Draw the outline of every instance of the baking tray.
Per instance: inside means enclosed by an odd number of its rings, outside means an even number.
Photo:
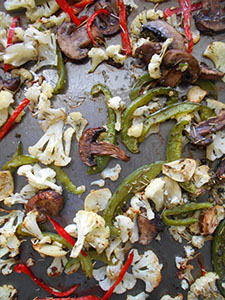
[[[66,63],[67,77],[67,82],[64,94],[54,96],[53,103],[55,107],[65,107],[67,111],[80,111],[89,122],[88,127],[98,127],[107,123],[107,113],[103,95],[92,99],[90,92],[91,87],[98,82],[107,84],[112,92],[113,96],[118,95],[129,104],[129,92],[134,82],[134,75],[143,74],[147,71],[134,67],[134,61],[131,57],[125,61],[124,67],[118,69],[106,63],[101,64],[92,75],[87,73],[90,67],[90,60],[80,64],[76,64],[69,61]],[[154,251],[163,265],[162,274],[162,280],[159,286],[149,295],[148,299],[159,300],[164,294],[169,294],[174,297],[180,292],[186,297],[186,291],[182,290],[180,281],[177,276],[177,270],[175,266],[175,256],[185,256],[183,246],[173,240],[167,230],[160,234],[161,240],[152,242],[146,246],[134,245],[143,251],[150,249]],[[160,125],[160,132],[149,137],[141,144],[139,154],[131,154],[125,149],[118,136],[118,145],[124,149],[131,159],[128,163],[113,159],[109,162],[109,168],[118,163],[122,166],[122,171],[118,180],[114,182],[107,179],[105,187],[109,187],[112,193],[123,179],[140,166],[159,160],[166,160],[166,146],[170,130],[174,123],[170,121]],[[76,296],[91,294],[103,295],[104,294],[96,284],[95,279],[87,280],[81,271],[69,276],[64,274],[56,278],[48,277],[46,271],[53,258],[42,258],[38,253],[33,251],[29,241],[22,243],[21,259],[24,263],[30,257],[34,258],[35,264],[32,269],[37,276],[46,282],[50,286],[64,290],[76,283],[82,284],[78,291],[84,291],[75,293]],[[57,219],[64,227],[73,221],[76,211],[83,208],[83,200],[94,186],[90,186],[91,182],[101,177],[98,175],[86,176],[87,167],[81,161],[78,154],[78,142],[73,142],[71,154],[72,161],[65,170],[73,182],[78,186],[84,184],[88,190],[80,197],[64,191],[65,206],[61,214]],[[14,128],[0,144],[0,167],[14,155],[18,141],[22,141],[24,153],[27,153],[28,146],[35,144],[43,134],[36,119],[32,117],[32,113],[27,113],[20,124]],[[0,275],[1,284],[12,284],[18,290],[18,300],[30,300],[36,297],[48,297],[48,293],[42,290],[25,275],[13,273],[11,275],[5,276]],[[213,37],[202,36],[200,41],[194,48],[193,55],[201,61],[206,61],[209,65],[213,64],[207,59],[203,58],[202,53],[209,43],[214,40],[225,40],[225,35],[217,35]],[[211,243],[209,240],[201,250],[201,259],[207,271],[212,271],[211,258]],[[54,86],[57,76],[56,70],[47,68],[40,71],[46,79]],[[136,0],[139,9],[132,13],[129,19],[129,24],[134,16],[145,8],[154,8],[154,3]],[[138,280],[135,288],[126,293],[135,295],[144,290],[144,283]],[[220,81],[216,85],[220,101],[225,101],[224,91],[225,85]],[[178,1],[169,1],[159,5],[159,10],[167,7],[178,6]],[[186,156],[201,156],[200,151],[195,151],[190,147],[186,147]],[[17,192],[26,184],[24,179],[15,177]],[[107,44],[121,43],[119,34],[118,36],[107,40]],[[178,88],[181,97],[186,93],[187,85],[183,85]],[[126,294],[118,295],[114,294],[110,299],[126,299]],[[195,260],[196,267],[193,273],[195,277],[200,276],[200,269]],[[2,0],[0,10],[4,11]],[[16,97],[23,99],[22,93]]]

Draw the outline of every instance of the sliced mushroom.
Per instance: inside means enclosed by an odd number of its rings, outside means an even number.
[[[143,60],[143,62],[147,64],[149,63],[151,59],[154,54],[160,54],[162,48],[162,44],[157,42],[154,42],[148,41],[146,42],[140,46],[135,50],[135,55],[139,57]]]
[[[86,25],[77,28],[74,23],[68,22],[67,23],[63,23],[59,28],[57,32],[57,38],[59,45],[60,48],[65,55],[69,58],[75,60],[81,60],[87,57],[90,46],[91,47],[92,43],[87,32]],[[93,24],[91,29],[94,40],[102,40],[104,39],[102,34],[100,30]]]
[[[202,79],[213,80],[217,80],[222,79],[225,74],[225,73],[216,69],[211,68],[206,64],[202,62],[200,64],[200,76]]]
[[[109,15],[108,15],[101,13],[98,16],[101,21],[102,22],[97,22],[97,25],[101,32],[104,36],[112,36],[119,32],[120,30],[120,24],[118,15],[118,11],[115,4],[116,1],[104,0],[100,0],[96,2],[95,9],[96,11],[102,8],[106,9],[109,11]]]
[[[58,193],[52,190],[45,190],[47,191],[42,191],[40,192],[36,195],[31,198],[26,205],[25,210],[26,214],[30,211],[34,210],[38,210],[37,222],[42,223],[46,222],[47,220],[47,216],[45,215],[49,214],[53,216],[57,216],[61,211],[63,208],[63,196]]]
[[[224,181],[225,179],[225,155],[221,160],[219,165],[216,171],[216,175],[217,177],[220,181]]]
[[[178,50],[168,50],[165,55],[163,59],[163,65],[167,68],[175,68],[173,67],[180,69],[180,65],[185,63],[189,66],[188,67],[186,71],[182,72],[187,80],[193,83],[194,82],[199,78],[200,72],[200,67],[197,60],[190,54],[184,51]]]
[[[0,89],[6,89],[11,91],[14,92],[19,88],[21,81],[20,82],[20,77],[15,77],[8,79],[2,79],[0,76]]]
[[[83,133],[79,141],[79,152],[81,160],[88,166],[95,166],[96,162],[94,156],[96,155],[100,156],[105,155],[109,155],[114,157],[118,157],[124,161],[129,161],[130,158],[126,155],[124,151],[115,145],[105,141],[96,141],[99,136],[101,133],[106,131],[107,130],[103,127],[100,127],[96,128],[90,128],[83,132]]]
[[[160,82],[165,86],[170,86],[172,88],[176,87],[180,82],[182,80],[183,74],[180,70],[173,69],[171,70],[165,70],[163,73],[162,77],[160,78]]]
[[[200,10],[194,17],[196,26],[200,32],[207,34],[225,32],[225,7],[221,4],[221,0],[202,0],[202,10]]]
[[[155,218],[151,220],[150,221],[147,217],[146,209],[145,208],[141,208],[141,212],[138,216],[137,218],[137,222],[139,230],[140,235],[139,238],[139,243],[143,245],[145,245],[149,244],[158,233],[164,230],[165,226],[160,217],[158,213],[155,214]]]
[[[216,117],[212,117],[202,122],[197,125],[191,125],[190,129],[190,133],[189,137],[190,139],[193,143],[198,145],[205,146],[211,143],[212,141],[212,134],[224,128],[225,126],[225,109],[222,109],[218,115]]]
[[[156,21],[151,21],[147,23],[142,26],[142,32],[145,34],[151,33],[156,37],[157,41],[162,42],[169,38],[173,38],[173,43],[172,41],[171,48],[173,49],[177,49],[185,52],[186,50],[184,39],[182,35],[172,26],[166,22],[161,20],[154,20]]]

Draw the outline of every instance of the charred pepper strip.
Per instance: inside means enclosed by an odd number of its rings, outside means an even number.
[[[77,298],[35,298],[35,300],[100,300],[101,298],[97,296],[93,295],[87,295],[89,296],[85,296]]]
[[[188,52],[191,53],[192,53],[193,45],[194,47],[193,39],[191,31],[191,0],[179,0],[179,4],[182,12],[183,14],[183,26],[184,32],[188,40]]]
[[[94,96],[98,95],[99,93],[103,93],[105,97],[105,101],[106,103],[108,116],[107,129],[107,134],[104,138],[104,141],[106,141],[112,144],[115,144],[116,140],[116,131],[115,129],[116,117],[113,109],[109,107],[109,101],[112,97],[112,95],[108,87],[105,85],[98,83],[92,87],[90,94]],[[89,175],[96,174],[102,171],[107,165],[111,158],[110,156],[96,156],[96,161],[97,165],[93,167],[89,167],[87,173]]]
[[[147,73],[145,74],[138,79],[132,88],[131,92],[130,92],[129,96],[131,100],[132,101],[139,97],[140,95],[140,93],[143,87],[147,84],[152,82],[153,80],[154,79],[150,77],[149,73]]]
[[[212,205],[212,203],[208,202],[203,202],[199,203],[190,203],[178,206],[171,209],[167,209],[163,211],[162,215],[162,219],[165,224],[171,226],[187,226],[194,223],[198,222],[198,219],[190,217],[179,219],[173,220],[175,219],[169,219],[168,216],[172,216],[179,215],[197,210],[206,209],[210,208]]]
[[[52,164],[48,166],[56,172],[56,177],[65,188],[70,192],[74,194],[78,195],[82,194],[85,190],[85,186],[84,188],[80,187],[76,187],[69,178],[68,176],[61,167],[56,166],[53,164]]]
[[[174,14],[178,15],[181,14],[181,9],[182,8],[178,7],[173,9],[169,8],[166,8],[164,11],[164,18],[166,19]],[[201,1],[199,2],[193,3],[191,6],[191,12],[193,12],[201,9],[202,7],[202,3]]]
[[[20,141],[17,146],[16,151],[12,159],[15,159],[22,154],[22,144]],[[7,168],[9,167],[3,168],[8,164],[6,163],[2,168],[2,170],[8,170],[13,174],[16,170],[16,168],[15,167],[11,167]]]
[[[58,94],[64,90],[66,79],[66,72],[63,58],[62,53],[58,45],[57,46],[57,64],[58,80],[53,92],[54,94]]]
[[[34,163],[38,162],[38,159],[30,155],[26,155],[20,154],[22,155],[14,155],[12,159],[3,165],[2,170],[10,170],[11,168],[15,169],[20,166]]]
[[[29,104],[30,100],[29,101],[26,97],[21,103],[15,110],[8,120],[7,122],[0,131],[0,143],[3,138],[9,131],[17,118],[19,115],[28,104]]]
[[[130,55],[132,54],[132,50],[129,36],[126,19],[126,9],[123,0],[117,0],[118,5],[119,9],[120,24],[121,28],[121,37],[122,41],[123,49],[124,54],[129,56]]]
[[[110,226],[111,234],[117,234],[117,230],[112,225],[112,220],[117,209],[119,205],[125,204],[132,195],[136,192],[143,190],[150,180],[158,176],[161,171],[163,162],[155,162],[155,163],[143,166],[134,171],[129,176],[125,178],[116,190],[108,202],[103,214],[106,224]],[[130,195],[130,197],[127,196]]]
[[[98,10],[93,13],[90,17],[87,22],[87,31],[90,39],[94,45],[96,45],[96,41],[94,39],[92,35],[91,28],[92,24],[97,16],[101,13],[108,15],[109,15],[109,11],[103,8],[102,8]]]
[[[225,220],[223,220],[220,224],[216,230],[213,240],[212,249],[212,259],[214,270],[219,276],[219,279],[217,280],[217,284],[220,291],[223,296],[225,296],[225,289],[222,283],[224,283],[225,279]]]
[[[43,282],[36,277],[33,273],[25,264],[21,263],[19,263],[14,267],[14,271],[18,273],[24,273],[28,275],[33,281],[43,289],[55,296],[62,297],[66,297],[72,294],[79,286],[79,284],[74,285],[74,286],[66,291],[62,292],[60,292],[48,286]]]
[[[132,124],[133,114],[136,109],[141,106],[146,105],[149,101],[155,97],[160,95],[164,95],[175,98],[178,98],[178,94],[174,89],[161,87],[159,88],[155,88],[150,90],[150,91],[134,100],[127,108],[123,114],[121,127],[122,129],[120,133],[122,142],[124,143],[128,150],[134,153],[136,153],[139,151],[138,146],[138,141],[135,137],[128,136],[128,130],[131,126]]]
[[[139,138],[139,142],[143,141],[147,135],[150,129],[153,125],[158,124],[164,122],[169,119],[176,116],[177,114],[184,113],[189,113],[200,109],[201,105],[193,103],[185,102],[181,102],[183,103],[176,103],[163,108],[157,112],[153,113],[149,116],[144,124],[144,128],[143,129],[142,134]]]
[[[16,25],[18,18],[16,15],[13,19],[11,24],[9,28],[7,40],[7,46],[5,47],[8,47],[12,45],[13,43],[13,38],[16,26]],[[9,65],[11,64],[5,64],[4,67],[4,73],[6,73],[11,66]]]

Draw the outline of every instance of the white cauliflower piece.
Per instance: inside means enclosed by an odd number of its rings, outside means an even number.
[[[121,129],[121,125],[122,113],[125,109],[126,107],[126,105],[124,101],[122,101],[121,97],[117,96],[113,97],[114,98],[109,99],[109,104],[108,102],[109,107],[113,109],[115,113],[116,117],[115,129],[118,131],[122,130]]]
[[[42,17],[42,18],[37,20],[37,21],[32,25],[38,29],[43,25],[48,29],[53,27],[55,26],[59,27],[65,22],[70,22],[70,18],[68,14],[64,12],[61,12],[58,16],[54,15],[51,16],[46,18],[47,17]]]
[[[82,249],[86,238],[89,233],[89,238],[91,238],[91,233],[96,229],[98,229],[105,228],[105,220],[100,216],[93,212],[86,211],[82,210],[81,210],[79,211],[78,211],[73,221],[76,225],[77,229],[77,237],[78,235],[77,241],[73,248],[71,252],[71,257],[77,257]],[[105,240],[101,242],[105,245],[106,244]],[[95,231],[94,233],[97,238],[97,232]],[[106,234],[105,237],[107,236]]]
[[[206,165],[202,165],[202,166],[197,167],[194,173],[193,178],[194,184],[198,187],[196,188],[201,188],[204,184],[208,183],[211,177],[210,178],[209,172],[210,168]]]
[[[33,7],[28,7],[27,11],[26,12],[26,17],[32,22],[33,22],[42,17],[48,17],[55,13],[59,8],[59,7],[56,1],[54,0],[48,0],[43,3],[39,5],[34,4],[36,5]]]
[[[157,211],[159,211],[163,208],[164,204],[164,194],[165,182],[160,178],[156,178],[152,180],[151,180],[150,184],[145,188],[145,196],[150,199],[155,203],[155,207]]]
[[[136,295],[137,296],[127,295],[127,296],[126,300],[146,300],[148,296],[149,295],[144,292],[142,292]]]
[[[119,229],[120,235],[120,237],[123,243],[127,242],[129,239],[132,233],[134,226],[134,224],[130,218],[126,216],[121,215],[117,215],[115,219],[117,221],[113,224]]]
[[[32,245],[35,251],[39,252],[42,255],[54,257],[64,257],[67,253],[68,252],[62,249],[62,245],[58,243],[56,244],[40,243],[36,240],[32,240]]]
[[[38,212],[36,211],[29,211],[23,221],[23,231],[29,233],[31,236],[36,237],[41,240],[43,237],[43,235],[40,229],[38,223],[37,225],[37,220]]]
[[[56,174],[55,171],[50,168],[42,168],[37,164],[33,165],[35,166],[29,165],[24,165],[19,168],[17,172],[18,176],[19,175],[25,176],[28,180],[29,184],[35,188],[40,190],[49,188],[61,194],[62,192],[62,187],[59,186],[55,184],[55,178]]]
[[[64,166],[68,165],[71,160],[71,158],[65,154],[63,144],[62,138],[63,134],[63,121],[61,120],[56,123],[50,126],[45,133],[40,139],[34,146],[30,146],[28,149],[29,154],[30,154],[34,156],[41,162],[46,165],[53,163],[53,161],[56,166]]]
[[[206,149],[206,158],[212,161],[213,161],[218,158],[222,157],[223,154],[225,154],[225,132],[223,131],[218,131],[217,133],[213,135],[213,141]]]
[[[154,219],[155,215],[150,205],[149,201],[148,201],[146,196],[139,193],[136,193],[131,199],[130,203],[131,207],[130,207],[132,211],[139,214],[140,212],[140,208],[142,208],[142,207],[146,209],[147,217],[150,220]]]
[[[91,68],[89,69],[89,73],[90,73],[94,72],[98,65],[102,63],[103,61],[108,60],[108,56],[103,48],[98,48],[92,47],[90,51],[88,53],[88,57],[91,58]]]
[[[211,99],[206,99],[207,105],[209,107],[214,110],[216,114],[220,114],[218,113],[223,109],[225,109],[225,104],[217,100]]]
[[[4,198],[4,205],[11,207],[12,205],[19,204],[26,204],[30,198],[34,196],[36,194],[37,190],[37,189],[33,187],[29,184],[28,184],[24,186],[19,193],[12,194],[8,197]]]
[[[75,135],[78,142],[85,128],[88,123],[88,121],[84,118],[83,118],[81,113],[79,112],[73,112],[69,113],[65,121],[65,124],[70,125],[72,126],[75,131]]]
[[[116,181],[119,177],[120,173],[122,169],[120,165],[121,164],[116,164],[116,166],[111,168],[106,168],[99,174],[101,175],[103,179],[109,178],[113,181]]]
[[[1,109],[0,112],[0,127],[7,121],[9,112],[8,113],[8,108],[3,108],[5,109]]]
[[[12,175],[10,171],[0,171],[0,201],[4,200],[7,197],[11,194],[13,193],[14,187],[14,183]]]
[[[33,78],[33,76],[31,72],[24,68],[18,68],[20,69],[15,69],[11,70],[11,75],[12,77],[16,77],[19,76],[21,81],[21,83],[23,83],[28,80],[29,81],[31,81]],[[28,97],[27,97],[28,99],[30,98]]]
[[[64,133],[63,137],[65,148],[65,155],[68,156],[70,155],[71,146],[72,140],[73,134],[74,136],[75,130],[71,127],[69,128],[67,128]]]
[[[17,291],[12,285],[8,285],[6,284],[0,287],[0,299],[5,300],[13,300],[14,296],[16,295]]]
[[[54,278],[60,275],[61,275],[68,260],[67,260],[66,256],[61,256],[63,257],[54,257],[54,258],[51,264],[48,268],[47,271],[48,276]]]
[[[5,0],[4,2],[4,6],[7,11],[11,11],[16,10],[23,8],[29,9],[37,7],[36,6],[35,0]]]
[[[209,44],[203,55],[207,57],[213,61],[217,69],[218,69],[223,72],[225,72],[225,43],[221,41],[217,41]],[[225,82],[225,75],[222,80]]]
[[[29,100],[33,102],[33,104],[37,104],[41,93],[41,87],[39,86],[32,86],[30,87],[26,90],[24,96],[25,94],[25,97],[29,99]]]
[[[178,183],[170,178],[166,176],[163,179],[165,183],[165,191],[166,205],[168,208],[172,206],[175,206],[179,204],[184,204],[184,202],[182,196],[182,192],[180,187]]]
[[[127,6],[132,9],[137,9],[138,7],[139,6],[135,4],[134,0],[125,0],[123,1],[125,6]]]
[[[118,237],[111,239],[109,242],[109,244],[105,251],[106,255],[108,260],[110,260],[111,255],[114,251],[114,255],[117,248],[118,250],[118,246],[121,244],[121,240],[120,237]]]
[[[13,271],[12,266],[18,262],[13,258],[8,258],[10,259],[0,259],[0,271],[1,271],[3,275],[8,275],[12,273]]]
[[[216,273],[212,272],[208,272],[203,276],[199,278],[191,285],[190,290],[188,293],[188,297],[187,298],[188,300],[195,299],[200,296],[206,297],[213,293],[214,292],[218,291],[216,285],[216,281],[219,277]]]
[[[168,295],[164,295],[160,300],[183,300],[183,298],[182,294],[177,295],[179,296],[174,297],[174,298]]]
[[[121,45],[111,45],[106,48],[106,54],[108,57],[113,59],[116,63],[123,64],[127,57],[126,55],[121,54],[122,50],[122,49]]]
[[[200,249],[204,246],[205,240],[206,239],[202,236],[193,235],[191,241],[193,246],[199,249]]]
[[[159,55],[158,54],[154,54],[151,59],[149,64],[148,65],[148,71],[151,78],[157,79],[161,77],[161,73],[160,66],[162,62],[164,56],[167,49],[172,42],[173,40],[172,38],[168,38],[163,44],[161,51]]]
[[[145,283],[145,291],[148,292],[152,292],[154,288],[158,286],[161,280],[161,274],[162,264],[159,264],[158,258],[157,257],[152,250],[146,250],[141,256],[140,254],[140,259],[137,261],[134,260],[132,269],[132,272],[135,278],[143,280]]]
[[[162,169],[162,173],[172,179],[176,181],[181,182],[189,181],[192,177],[194,173],[197,166],[196,161],[192,159],[186,158],[178,160],[168,163],[163,164]]]
[[[99,227],[94,229],[89,233],[87,235],[85,239],[85,242],[92,247],[96,249],[97,253],[100,254],[105,250],[109,243],[110,231],[109,227],[107,227],[99,226]]]
[[[12,93],[11,93],[7,91],[2,90],[1,92],[0,90],[0,110],[4,109],[9,107],[11,103],[15,102],[14,101]]]
[[[128,136],[132,136],[136,138],[140,137],[142,133],[144,124],[144,119],[141,115],[141,117],[135,117],[133,118],[131,127],[128,130]]]
[[[96,212],[104,210],[108,202],[112,195],[111,191],[107,188],[103,188],[103,189],[96,190],[92,190],[86,197],[84,201],[84,209],[87,211],[91,211]]]

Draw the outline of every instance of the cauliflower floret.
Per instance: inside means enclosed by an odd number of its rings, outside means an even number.
[[[220,278],[219,277],[216,273],[212,272],[208,272],[203,276],[199,278],[191,285],[190,290],[188,293],[188,297],[187,298],[188,300],[195,299],[200,296],[206,297],[210,295],[217,291],[216,283],[216,279]]]
[[[0,259],[0,271],[1,271],[3,275],[8,275],[12,273],[13,271],[12,266],[18,262],[13,258],[8,258],[10,259]],[[0,256],[1,258],[1,253]]]
[[[90,233],[87,234],[85,241],[87,243],[92,247],[95,248],[98,254],[101,254],[109,244],[110,231],[109,227],[105,227],[101,226],[98,228],[93,229]]]
[[[12,300],[17,292],[17,290],[11,285],[6,285],[6,284],[0,287],[0,299],[3,300]]]
[[[182,196],[182,192],[180,187],[178,183],[175,181],[166,176],[163,179],[165,183],[165,189],[166,205],[168,208],[172,206],[175,206],[179,204],[184,204],[184,202]]]
[[[139,6],[135,4],[134,0],[125,0],[123,1],[125,6],[127,6],[132,9],[137,9],[138,7]]]
[[[164,295],[160,300],[183,300],[183,298],[182,294],[180,294],[174,298],[168,295]]]
[[[84,207],[86,211],[91,211],[96,212],[104,210],[108,202],[112,195],[111,191],[107,188],[102,188],[104,189],[95,190],[91,191],[86,197],[84,201]]]
[[[71,158],[65,154],[63,144],[62,138],[63,136],[63,121],[61,120],[56,123],[50,126],[45,133],[40,139],[34,146],[30,146],[28,149],[29,154],[33,155],[34,156],[41,162],[46,165],[53,163],[53,161],[56,166],[65,166],[69,164],[71,160]]]
[[[29,9],[37,7],[36,6],[35,0],[5,0],[4,2],[4,6],[7,11],[11,11],[16,10],[23,8]]]
[[[155,207],[157,211],[159,211],[163,208],[164,204],[164,192],[165,182],[160,178],[156,178],[152,180],[151,180],[150,184],[146,187],[145,192],[145,196],[150,199],[155,203]]]
[[[103,179],[109,178],[113,181],[116,181],[119,177],[120,173],[122,169],[120,165],[121,164],[116,164],[116,166],[112,168],[106,168],[99,174],[101,175]]]
[[[195,235],[193,236],[191,241],[193,246],[199,249],[203,247],[204,246],[205,238],[203,236],[199,236]]]
[[[33,238],[32,243],[34,250],[38,252],[42,255],[56,257],[64,257],[67,253],[68,252],[62,249],[62,245],[59,243],[52,244],[46,243],[39,243],[35,238],[34,240]]]
[[[213,61],[217,69],[218,69],[223,72],[225,72],[225,43],[221,41],[217,41],[209,44],[209,45],[203,54],[203,55],[207,57]],[[225,82],[225,75],[222,80]]]
[[[29,184],[35,188],[40,190],[49,188],[59,193],[62,193],[62,187],[59,186],[55,184],[55,178],[56,174],[55,171],[50,168],[42,168],[37,164],[33,165],[35,166],[29,165],[24,165],[19,168],[17,172],[18,175],[21,175],[27,177]]]
[[[28,233],[32,236],[36,237],[41,240],[43,237],[43,235],[37,223],[37,219],[38,213],[37,211],[29,211],[23,221],[23,231]]]
[[[28,7],[27,11],[26,12],[26,17],[32,22],[33,22],[42,17],[48,17],[55,13],[59,8],[59,7],[56,1],[54,0],[46,0],[45,2],[39,5],[36,5],[35,3],[34,7]]]
[[[72,126],[75,131],[75,135],[78,142],[85,128],[88,123],[88,121],[84,118],[83,118],[81,113],[79,112],[73,112],[69,113],[66,119],[65,124],[70,125]]]
[[[127,57],[126,55],[121,54],[122,50],[122,49],[121,45],[111,45],[106,48],[106,54],[108,57],[113,59],[116,63],[123,64]]]
[[[77,257],[82,249],[88,234],[89,234],[89,241],[91,241],[92,246],[96,247],[97,250],[101,249],[101,251],[104,247],[106,248],[108,244],[107,242],[109,235],[109,231],[105,226],[105,220],[100,216],[93,212],[86,211],[82,210],[79,210],[73,220],[77,228],[77,241],[73,248],[71,252],[71,257]],[[93,231],[93,237],[91,236]],[[97,244],[100,243],[99,245]]]
[[[105,50],[101,48],[97,48],[93,47],[88,53],[89,58],[91,58],[91,67],[89,71],[89,73],[90,73],[94,72],[98,65],[102,62],[106,60],[108,60],[108,56],[105,51]]]
[[[7,197],[11,194],[13,193],[14,187],[14,183],[12,175],[10,171],[0,171],[0,201],[4,200]]]
[[[119,229],[120,235],[120,237],[123,243],[127,242],[132,233],[134,226],[134,224],[130,218],[126,216],[121,215],[117,215],[115,219],[117,221],[113,224]]]
[[[127,296],[126,300],[146,300],[148,296],[149,295],[144,292],[142,292],[136,295],[137,296],[127,295]]]
[[[213,135],[213,141],[206,149],[206,158],[212,161],[213,161],[218,158],[222,157],[223,154],[225,154],[225,132],[223,131],[218,131],[217,133]]]
[[[217,100],[211,99],[206,99],[207,105],[209,107],[212,109],[214,109],[216,114],[220,114],[218,113],[223,109],[225,109],[225,104]]]
[[[109,104],[108,102],[109,107],[113,109],[116,115],[116,117],[115,130],[119,131],[121,130],[121,126],[122,112],[125,110],[126,106],[125,102],[123,101],[122,101],[121,97],[117,96],[113,97],[114,98],[109,99]]]
[[[32,25],[38,29],[43,25],[48,29],[53,27],[55,26],[59,27],[65,22],[70,22],[70,18],[68,14],[64,12],[63,12],[58,15],[59,16],[53,15],[47,18],[46,17],[42,17],[42,18],[37,20],[37,21]]]
[[[65,266],[68,261],[65,255],[60,257],[54,257],[54,258],[50,266],[48,267],[47,272],[48,276],[54,278],[62,274],[63,271]]]
[[[143,253],[143,255],[137,255],[137,260],[134,260],[132,264],[133,265],[132,270],[132,272],[135,278],[143,280],[145,283],[145,291],[148,292],[152,292],[154,288],[158,286],[161,280],[161,274],[162,264],[159,264],[158,258],[157,257],[152,250],[148,250]]]
[[[29,99],[29,100],[33,102],[33,104],[37,104],[41,93],[41,87],[39,86],[32,86],[28,88],[25,92],[25,97]]]
[[[140,213],[140,208],[142,208],[142,207],[146,209],[147,216],[148,220],[150,220],[154,219],[155,215],[154,212],[153,212],[149,202],[145,196],[140,194],[141,193],[136,193],[135,196],[132,197],[130,203],[132,211],[139,213]]]
[[[19,204],[26,204],[30,198],[34,196],[36,193],[37,189],[33,187],[29,184],[28,184],[24,186],[19,193],[12,194],[8,197],[4,198],[4,205],[11,207],[12,205]]]
[[[144,119],[141,115],[141,117],[135,117],[133,118],[131,127],[128,130],[128,136],[132,136],[136,138],[140,137],[142,133],[144,124],[143,121],[144,123]]]
[[[6,91],[3,91],[3,89],[0,93],[0,110],[7,108],[11,105],[10,104],[14,102],[13,96],[10,92]]]

